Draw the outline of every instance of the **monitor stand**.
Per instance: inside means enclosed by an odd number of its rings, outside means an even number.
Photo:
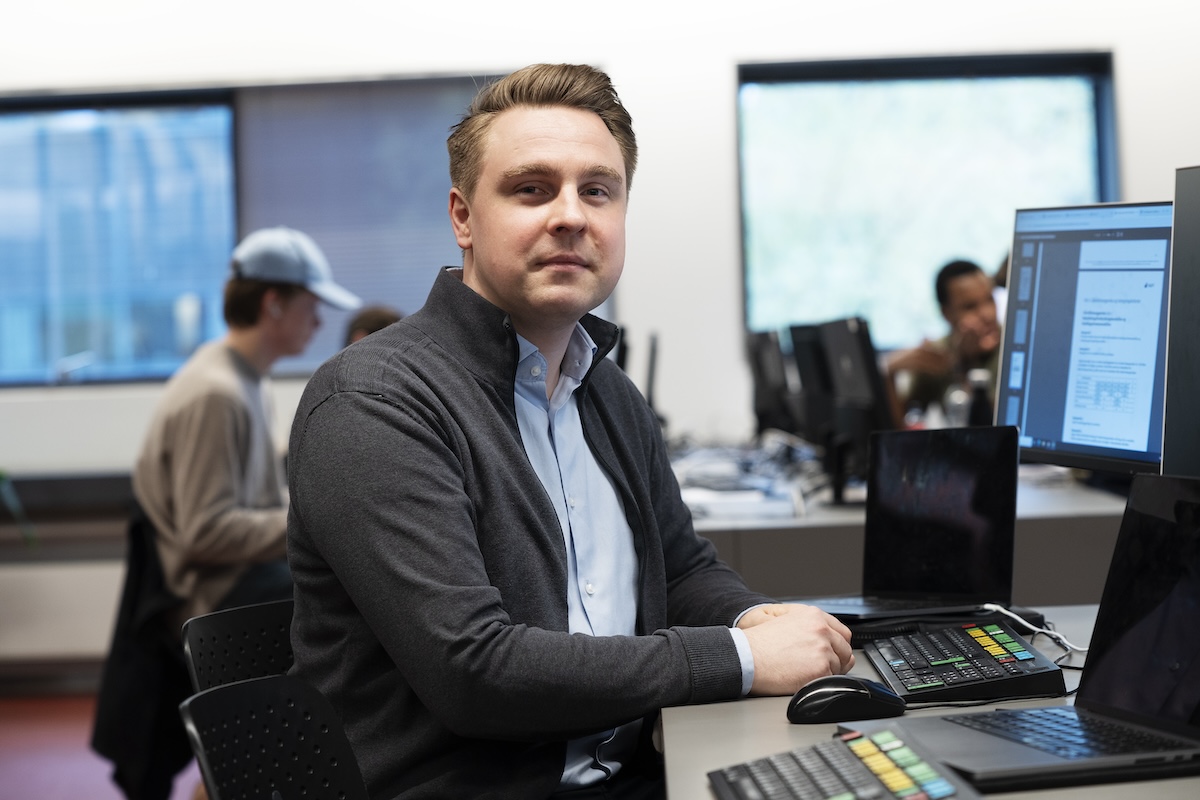
[[[833,505],[862,505],[862,500],[847,500],[845,491],[848,481],[855,477],[864,477],[867,464],[869,438],[873,419],[870,407],[839,405],[835,412],[835,432],[828,438],[825,449],[824,468],[829,478]]]

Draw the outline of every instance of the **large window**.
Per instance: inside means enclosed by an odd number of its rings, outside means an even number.
[[[762,332],[853,315],[867,317],[878,348],[903,347],[946,332],[933,293],[934,274],[946,262],[963,257],[992,273],[1006,260],[1016,208],[1076,205],[1117,199],[1110,55],[1076,54],[749,65],[739,68],[738,113],[746,329]]]
[[[478,78],[375,81],[57,98],[0,98],[0,386],[153,379],[169,377],[200,343],[224,335],[221,305],[231,252],[239,237],[263,226],[286,225],[308,232],[329,256],[336,280],[370,303],[383,303],[409,313],[422,305],[439,266],[461,262],[445,212],[449,185],[445,138],[477,90]],[[303,356],[280,361],[276,375],[305,375],[341,347],[349,313],[322,306],[323,326]]]
[[[249,89],[238,92],[239,226],[245,233],[266,226],[285,224],[308,232],[327,254],[337,281],[370,303],[386,303],[410,314],[422,305],[440,266],[460,264],[462,259],[451,230],[447,210],[450,183],[446,139],[452,126],[460,119],[478,88],[475,79],[431,79]],[[342,346],[350,313],[324,306],[321,310],[323,325],[304,355],[279,361],[275,374],[307,374]]]
[[[227,259],[234,240],[232,116],[227,104],[168,104],[22,111],[0,115],[0,373],[0,383],[46,383],[80,379],[117,380],[170,372],[198,343],[215,335],[222,323],[219,296],[213,297],[211,274]]]

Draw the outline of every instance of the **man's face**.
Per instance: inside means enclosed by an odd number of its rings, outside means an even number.
[[[952,279],[947,286],[947,302],[942,308],[943,315],[952,327],[953,338],[962,356],[971,357],[992,352],[1000,343],[1000,332],[993,293],[993,283],[987,275],[981,272],[974,272]]]
[[[595,113],[566,107],[517,107],[498,114],[486,136],[479,180],[471,198],[452,188],[449,209],[458,245],[464,250],[464,282],[489,301],[508,312],[518,332],[530,339],[541,331],[562,332],[610,296],[622,272],[625,252],[626,176],[620,147]]]
[[[299,355],[305,350],[320,324],[318,311],[319,299],[309,291],[300,291],[285,299],[267,297],[268,312],[274,325],[274,332],[280,353],[285,356]],[[273,310],[278,307],[278,314]]]

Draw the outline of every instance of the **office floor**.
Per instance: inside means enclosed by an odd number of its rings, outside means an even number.
[[[90,749],[89,743],[95,706],[95,695],[72,694],[68,695],[0,696],[0,796],[17,800],[124,800],[124,796],[110,779],[110,763]],[[194,762],[176,778],[171,800],[190,800],[200,776]]]

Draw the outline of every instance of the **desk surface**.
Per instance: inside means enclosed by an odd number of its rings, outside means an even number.
[[[668,793],[669,800],[694,800],[713,797],[706,776],[709,771],[774,753],[814,744],[833,735],[837,725],[794,725],[785,720],[787,697],[752,698],[726,703],[664,709],[663,731]],[[1056,800],[1073,800],[1077,798],[1123,798],[1139,796],[1195,800],[1200,794],[1200,777],[1148,782],[1084,786],[1034,792],[988,795],[997,798],[1044,798]],[[1040,610],[1076,645],[1087,646],[1096,610],[1095,605],[1046,607]],[[1070,703],[1069,698],[1004,703],[1005,708]],[[860,656],[852,673],[877,678],[870,666]],[[1045,654],[1055,658],[1061,651],[1041,637],[1034,641]],[[954,713],[945,708],[906,712],[906,716]],[[1065,673],[1068,689],[1077,687],[1079,672],[1070,669]],[[1074,654],[1067,664],[1082,664],[1082,656]]]

